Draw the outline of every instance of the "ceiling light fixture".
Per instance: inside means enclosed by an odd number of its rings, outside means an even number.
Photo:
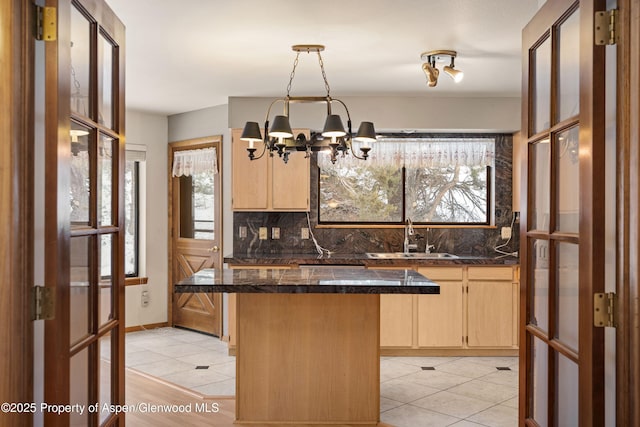
[[[295,45],[291,47],[296,53],[285,97],[276,99],[270,104],[266,116],[263,135],[257,122],[246,122],[240,139],[248,142],[248,156],[252,161],[261,158],[268,150],[271,157],[276,153],[286,162],[291,151],[306,151],[308,157],[312,151],[320,151],[329,148],[333,164],[341,152],[344,157],[348,152],[357,159],[366,160],[371,149],[370,144],[377,139],[373,122],[362,122],[355,136],[352,135],[352,127],[349,111],[345,103],[338,99],[331,97],[329,84],[325,73],[323,60],[320,52],[324,50],[324,45]],[[290,91],[301,52],[309,53],[313,52],[317,53],[320,67],[326,90],[326,96],[291,96]],[[294,137],[289,120],[289,109],[291,103],[308,103],[310,102],[324,102],[327,107],[327,115],[323,129],[321,133],[312,133],[308,140],[303,133]],[[333,102],[341,104],[346,112],[347,118],[347,129],[345,130],[341,117],[331,111]],[[269,121],[271,109],[278,102],[283,102],[284,106],[283,114],[274,116],[271,128],[269,128]],[[255,145],[257,141],[262,141],[264,145],[262,153],[256,157],[255,153],[257,149]],[[353,140],[363,143],[359,148],[362,155],[358,156],[353,149]]]
[[[443,71],[453,79],[457,83],[463,79],[464,75],[462,71],[455,69],[454,59],[456,58],[458,52],[450,50],[435,50],[421,53],[421,59],[426,62],[422,64],[422,68],[425,73],[429,87],[435,87],[438,81],[439,71],[436,67],[436,63],[448,60],[451,62],[443,67]]]

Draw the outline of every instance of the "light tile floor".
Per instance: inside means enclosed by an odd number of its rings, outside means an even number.
[[[459,427],[480,426],[503,427],[517,426],[518,361],[517,357],[382,357],[381,362],[381,421],[400,427],[435,427],[454,426]],[[201,393],[212,396],[233,395],[235,391],[235,357],[227,355],[227,345],[217,338],[194,332],[173,328],[161,328],[151,330],[127,333],[126,338],[126,366]],[[505,367],[511,370],[498,370],[497,367]],[[422,370],[431,366],[434,370]]]

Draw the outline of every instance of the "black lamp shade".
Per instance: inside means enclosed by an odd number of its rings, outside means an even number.
[[[274,117],[273,123],[269,132],[269,136],[274,137],[289,138],[293,137],[293,133],[290,125],[288,117],[283,115],[278,115]]]
[[[244,141],[261,141],[262,139],[260,128],[258,122],[246,122],[242,133],[240,139]]]
[[[358,141],[367,142],[371,142],[376,141],[376,134],[373,122],[361,122],[356,135],[354,139]]]
[[[322,135],[326,137],[341,137],[346,135],[346,133],[343,124],[339,115],[328,115],[323,129]]]

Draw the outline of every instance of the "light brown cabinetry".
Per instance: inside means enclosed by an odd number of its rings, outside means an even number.
[[[397,295],[389,294],[380,296],[380,343],[382,347],[411,347],[413,342],[414,328],[414,295]]]
[[[458,267],[442,267],[436,268],[424,267],[417,270],[440,285],[440,295],[416,295],[418,304],[417,335],[417,344],[419,348],[462,347],[463,327],[463,269]]]
[[[439,267],[415,267],[419,272],[440,285],[440,295],[381,295],[381,349],[383,355],[516,355],[518,346],[517,326],[518,316],[518,268],[510,266],[469,266]]]
[[[517,345],[517,307],[514,303],[514,294],[518,292],[514,279],[514,271],[507,267],[469,267],[468,272],[467,316],[467,343],[468,347],[504,347],[509,348]]]
[[[518,319],[518,266],[469,266],[462,265],[433,267],[403,266],[395,269],[413,268],[440,285],[440,295],[408,295],[380,294],[380,338],[381,354],[390,356],[433,355],[517,355],[518,343],[517,325]],[[229,294],[229,353],[235,355],[236,339],[235,294]],[[289,265],[235,265],[231,268],[293,268]]]
[[[237,343],[237,321],[236,312],[237,294],[231,292],[228,296],[228,325],[227,334],[225,338],[228,344],[229,355],[235,355]],[[264,273],[268,274],[267,269],[289,269],[292,267],[288,265],[231,265],[230,269],[265,269]]]
[[[304,152],[292,152],[286,164],[277,154],[272,157],[267,153],[258,160],[249,160],[247,153],[247,142],[239,140],[243,129],[232,129],[232,207],[234,211],[308,211],[310,204],[310,159],[305,157]],[[294,134],[303,133],[309,138],[309,130],[294,130]],[[256,155],[261,153],[262,148],[258,147]]]

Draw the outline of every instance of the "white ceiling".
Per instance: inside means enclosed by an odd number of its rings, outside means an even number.
[[[126,100],[128,108],[169,115],[224,104],[229,96],[284,96],[295,56],[291,44],[324,44],[327,48],[322,54],[332,96],[415,96],[448,97],[519,96],[521,81],[521,31],[537,10],[538,0],[195,0],[106,0],[126,26]],[[423,51],[448,48],[459,52],[455,67],[465,72],[465,79],[458,84],[442,73],[436,88],[427,87],[420,56]],[[317,96],[325,94],[316,54],[303,53],[300,58],[290,95]]]

